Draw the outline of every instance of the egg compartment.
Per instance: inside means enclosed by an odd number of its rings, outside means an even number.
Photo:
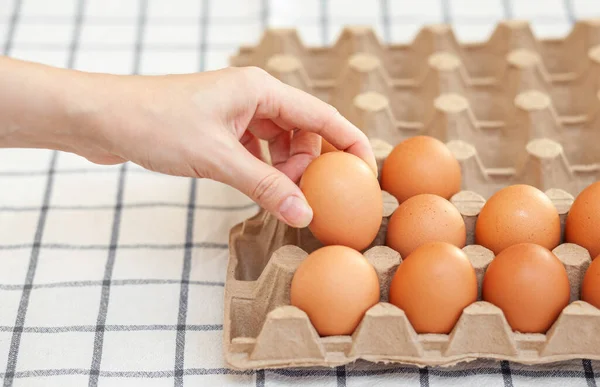
[[[600,359],[600,310],[579,299],[580,285],[591,260],[588,251],[576,244],[562,243],[552,251],[566,267],[571,289],[570,302],[546,334],[524,334],[512,331],[500,309],[487,302],[481,301],[481,287],[485,270],[494,257],[493,253],[484,247],[473,244],[476,218],[486,201],[483,197],[471,191],[460,191],[451,200],[465,219],[467,231],[467,245],[464,249],[476,271],[478,283],[478,301],[465,308],[459,320],[450,334],[417,334],[401,309],[387,302],[390,282],[402,259],[398,253],[384,245],[388,219],[399,204],[385,192],[384,220],[379,235],[364,254],[376,269],[381,287],[381,301],[369,309],[353,335],[320,337],[304,312],[290,304],[290,285],[296,268],[306,256],[320,246],[308,230],[290,228],[264,210],[233,228],[230,235],[230,257],[225,288],[224,351],[227,365],[235,370],[294,367],[334,367],[361,359],[373,362],[447,366],[480,358],[508,360],[526,364],[538,364],[578,358]],[[562,228],[573,199],[572,195],[560,188],[546,191],[560,214]]]
[[[494,78],[502,66],[497,60],[515,49],[527,49],[538,54],[552,78],[558,80],[569,78],[571,73],[578,73],[589,49],[600,43],[600,20],[596,19],[578,20],[568,35],[562,39],[537,39],[528,22],[521,20],[508,20],[500,21],[486,42],[460,43],[449,25],[426,25],[418,32],[413,41],[407,44],[383,44],[371,27],[363,26],[349,26],[344,29],[334,44],[327,47],[310,47],[303,43],[296,29],[284,28],[275,28],[267,29],[260,42],[255,46],[249,45],[242,46],[230,62],[236,66],[244,66],[253,65],[265,68],[270,60],[276,55],[287,55],[297,58],[306,70],[306,74],[320,87],[328,87],[336,77],[342,64],[357,51],[372,54],[380,58],[391,77],[395,79],[409,79],[418,78],[430,55],[442,51],[450,52],[466,64],[466,70],[472,78]]]
[[[558,186],[548,184],[548,179],[526,170],[529,156],[541,147],[531,143],[542,138],[557,143],[561,150],[558,159],[564,159],[564,173],[569,175],[570,184],[562,187],[575,196],[584,187],[600,176],[600,159],[592,144],[600,142],[599,120],[600,20],[584,20],[578,22],[565,39],[537,40],[527,23],[519,21],[500,22],[487,42],[476,44],[459,44],[449,26],[425,26],[410,45],[383,45],[370,27],[346,27],[333,47],[308,48],[300,40],[295,30],[283,29],[267,30],[257,47],[243,47],[231,60],[233,65],[255,65],[263,68],[284,82],[300,88],[330,103],[371,138],[387,142],[392,146],[409,137],[420,134],[430,135],[446,142],[463,141],[451,147],[458,158],[468,158],[475,168],[466,169],[463,189],[472,190],[483,182],[488,186],[476,191],[487,197],[500,187],[519,182],[531,184],[543,190]],[[546,150],[555,145],[545,145]]]

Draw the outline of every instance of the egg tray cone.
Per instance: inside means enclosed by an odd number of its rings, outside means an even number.
[[[331,47],[307,47],[294,29],[268,29],[257,46],[241,48],[230,60],[233,66],[257,65],[284,82],[304,90],[330,103],[372,139],[393,146],[405,139],[417,135],[429,135],[446,142],[463,166],[463,189],[475,191],[487,198],[499,188],[510,184],[525,183],[541,189],[560,188],[576,196],[586,185],[600,178],[600,154],[597,150],[600,142],[600,19],[578,21],[565,39],[540,40],[536,38],[526,21],[501,21],[488,40],[482,43],[460,44],[449,25],[424,26],[411,43],[404,45],[383,44],[370,27],[346,27]]]
[[[460,191],[451,200],[464,217],[467,230],[467,246],[463,248],[476,271],[478,283],[478,300],[464,309],[451,334],[417,334],[401,309],[387,302],[390,282],[402,259],[398,253],[384,245],[388,220],[399,203],[384,191],[385,209],[380,232],[372,245],[363,252],[377,272],[381,288],[381,301],[369,309],[353,335],[320,337],[305,312],[289,304],[291,281],[297,267],[308,254],[321,246],[307,229],[294,229],[284,224],[264,210],[233,228],[230,235],[230,256],[225,287],[224,354],[228,367],[238,370],[297,367],[335,367],[361,359],[373,362],[447,366],[480,358],[508,360],[526,364],[538,364],[578,358],[600,359],[600,310],[579,299],[581,281],[591,261],[588,251],[574,244],[562,243],[552,251],[567,269],[571,290],[571,302],[563,311],[546,334],[524,334],[512,331],[502,311],[490,303],[481,301],[481,288],[483,276],[494,255],[489,249],[473,244],[475,221],[486,199],[471,191]],[[546,192],[559,211],[562,226],[574,197],[561,189],[551,189]]]

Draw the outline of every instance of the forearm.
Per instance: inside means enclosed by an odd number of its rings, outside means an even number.
[[[0,147],[45,148],[63,150],[70,150],[69,139],[74,137],[79,128],[77,121],[77,101],[81,99],[85,91],[88,74],[13,59],[6,57],[0,57]]]

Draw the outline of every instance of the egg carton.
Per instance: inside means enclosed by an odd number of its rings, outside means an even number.
[[[486,197],[500,187],[513,182],[526,182],[542,189],[559,186],[576,196],[587,184],[600,176],[600,157],[592,145],[600,142],[600,95],[600,20],[580,20],[565,39],[536,40],[528,23],[520,21],[506,21],[499,24],[487,42],[460,45],[448,25],[425,26],[410,45],[386,45],[381,43],[372,29],[363,27],[346,27],[332,47],[306,47],[293,29],[268,29],[257,47],[242,47],[230,62],[236,66],[253,65],[262,67],[282,81],[306,91],[330,103],[371,138],[384,141],[393,146],[405,139],[420,134],[433,136],[445,142],[462,141],[471,147],[460,144],[451,148],[458,151],[457,157],[465,157],[465,149],[469,148],[469,159],[475,160],[479,168],[466,168],[463,189],[474,190],[471,181],[488,182],[482,193]],[[544,185],[549,178],[522,171],[540,139],[551,140],[560,146],[559,158],[563,161],[566,186]]]
[[[277,28],[267,29],[260,42],[255,46],[242,46],[230,62],[235,66],[247,66],[252,65],[266,68],[268,60],[277,55],[289,55],[297,58],[306,70],[308,76],[316,82],[319,87],[327,87],[333,82],[346,61],[355,53],[360,52],[372,54],[380,58],[391,77],[395,79],[409,79],[418,78],[430,55],[442,51],[455,54],[466,65],[468,73],[474,78],[494,78],[499,71],[498,59],[517,49],[527,49],[539,55],[553,80],[569,79],[573,73],[579,73],[590,48],[600,44],[600,19],[589,19],[577,21],[568,36],[563,39],[537,39],[528,22],[521,20],[512,20],[500,21],[487,41],[474,43],[461,43],[456,37],[451,27],[447,25],[425,25],[410,44],[383,44],[372,28],[364,26],[349,26],[343,29],[336,42],[331,47],[309,47],[303,43],[296,30],[287,28]]]
[[[305,312],[290,304],[290,286],[295,271],[306,255],[322,246],[308,230],[290,228],[264,210],[233,228],[230,235],[230,257],[225,288],[224,353],[228,367],[239,370],[296,367],[335,367],[361,359],[372,362],[412,364],[420,366],[448,366],[481,358],[516,361],[525,364],[538,364],[578,358],[600,359],[600,310],[579,299],[582,279],[591,261],[589,253],[582,247],[562,241],[553,251],[566,268],[571,288],[570,302],[546,334],[526,334],[513,332],[500,308],[481,300],[482,280],[487,267],[495,256],[491,251],[474,243],[475,221],[486,199],[471,191],[460,191],[451,200],[465,219],[467,234],[467,246],[463,248],[476,271],[478,283],[478,300],[464,309],[454,329],[448,334],[417,334],[402,310],[388,302],[388,293],[391,280],[402,259],[398,253],[385,245],[385,235],[389,218],[399,203],[384,191],[384,216],[380,231],[372,246],[363,251],[365,256],[377,271],[381,289],[381,301],[369,309],[352,335],[320,337]],[[564,190],[552,189],[546,192],[559,211],[563,233],[565,219],[574,197]]]

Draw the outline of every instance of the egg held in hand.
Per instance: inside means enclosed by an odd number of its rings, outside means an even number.
[[[381,189],[374,173],[364,161],[356,156],[343,152],[330,152],[319,156],[308,165],[302,177],[299,185],[313,211],[313,218],[308,227],[314,236],[325,245],[344,245],[360,251],[368,247],[374,240],[380,228],[383,217],[383,199]]]
[[[304,311],[317,331],[321,336],[342,335],[348,335],[352,334],[361,321],[368,309],[378,303],[380,299],[380,293],[379,280],[375,269],[363,255],[355,250],[344,246],[325,246],[311,253],[298,267],[293,277],[290,292],[290,304]]]
[[[513,330],[523,333],[545,333],[551,326],[564,308],[568,305],[570,297],[570,289],[567,272],[560,260],[549,250],[539,245],[531,243],[522,243],[508,247],[495,257],[487,269],[483,279],[482,294],[483,300],[492,303],[501,309]]]
[[[577,244],[587,249],[593,260],[600,254],[600,182],[596,182],[585,188],[575,199],[568,213],[565,225],[565,241],[571,243]]]
[[[535,187],[527,185],[512,185],[497,191],[484,205],[477,219],[475,229],[475,242],[491,250],[497,255],[506,248],[513,245],[526,242],[538,244],[548,249],[553,249],[559,244],[561,231],[559,214],[556,208],[547,195]]]
[[[476,301],[478,291],[476,273],[464,251],[453,245],[445,242],[430,242],[419,247],[403,260],[399,266],[392,280],[389,295],[389,302],[395,305],[404,311],[409,321],[417,333],[430,333],[449,334],[462,314],[463,309]]]
[[[333,145],[323,138],[321,140],[321,154],[338,151],[338,149],[333,146]]]
[[[401,203],[413,196],[426,193],[433,194],[449,199],[460,190],[462,180],[460,165],[446,145],[442,142],[432,137],[426,136],[416,136],[405,140],[395,146],[384,162],[381,172],[381,188],[390,193]]]
[[[422,194],[411,197],[401,204],[392,215],[389,221],[386,238],[386,244],[391,248],[397,251],[402,257],[406,257],[423,244],[436,241],[447,242],[461,248],[465,246],[466,240],[466,227],[462,216],[456,207],[449,201],[439,196],[430,194]]]

